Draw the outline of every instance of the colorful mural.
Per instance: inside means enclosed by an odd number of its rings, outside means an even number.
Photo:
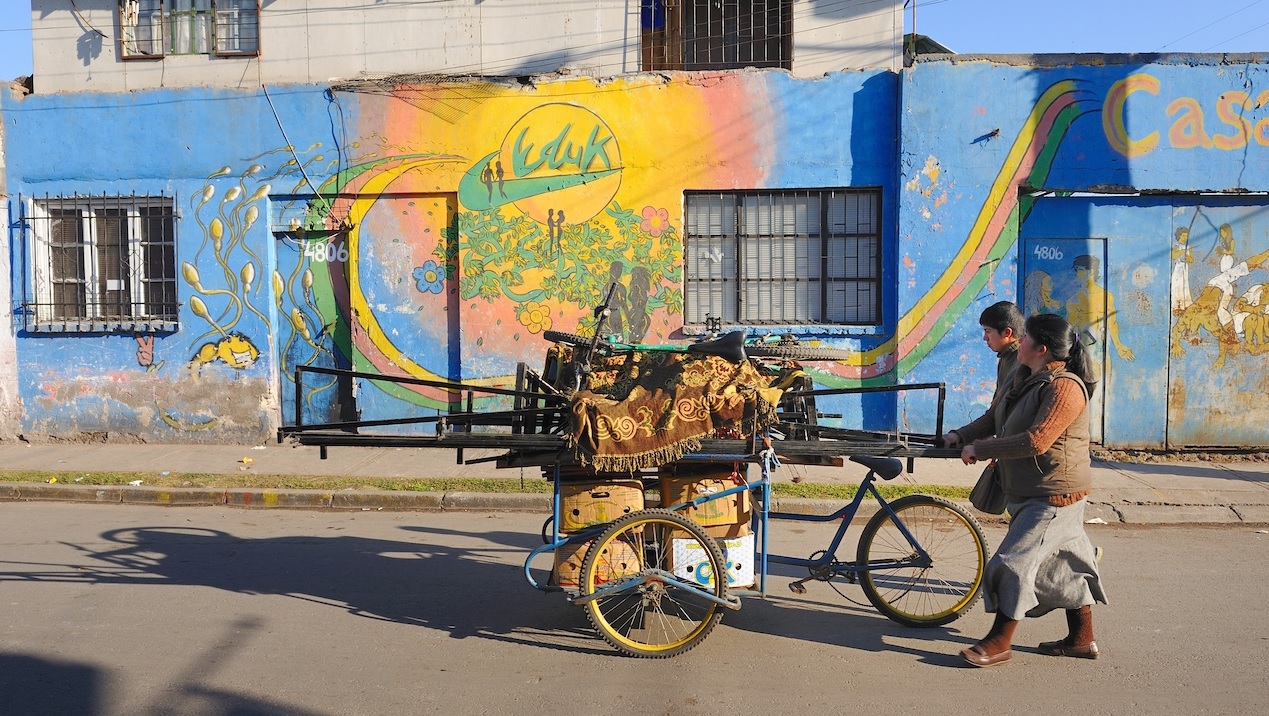
[[[1062,85],[1073,91],[1077,110],[1061,134],[1041,152],[1040,171],[1008,182],[1004,190],[1018,199],[1016,243],[999,263],[980,259],[952,262],[965,274],[977,268],[992,273],[964,310],[940,314],[953,320],[943,340],[907,372],[908,379],[947,379],[953,388],[950,411],[976,414],[990,398],[994,375],[973,363],[971,323],[981,308],[999,299],[1017,300],[1027,313],[1063,313],[1089,338],[1101,378],[1094,430],[1109,444],[1127,446],[1243,445],[1263,443],[1262,430],[1223,417],[1237,413],[1245,418],[1262,410],[1245,376],[1265,372],[1254,360],[1257,338],[1247,338],[1247,322],[1261,310],[1256,272],[1264,245],[1230,251],[1233,236],[1264,236],[1255,198],[1210,196],[1198,203],[1185,192],[1263,184],[1269,168],[1266,102],[1244,90],[1241,79],[1219,80],[1182,66],[1087,68],[1036,68],[1019,79],[1019,88],[1033,84],[1038,101],[1030,116]],[[908,112],[925,120],[942,113],[968,125],[961,131],[942,120],[903,135],[910,155],[928,157],[920,167],[913,166],[904,199],[924,210],[901,212],[900,233],[909,238],[905,263],[918,279],[901,288],[901,302],[921,306],[938,286],[922,282],[921,259],[964,247],[946,227],[966,225],[959,215],[994,207],[1000,196],[975,183],[997,155],[1006,168],[1010,152],[992,146],[1017,107],[976,97],[955,98],[933,91],[943,80],[965,81],[968,73],[937,65],[915,93],[945,100],[937,104],[917,101]],[[942,168],[938,180],[949,188],[931,193],[920,180],[932,160]],[[996,68],[981,75],[997,82],[1010,71]],[[954,197],[932,206],[929,195]],[[1261,68],[1244,68],[1239,77],[1263,72]]]
[[[446,153],[394,154],[354,163],[321,185],[320,195],[342,197],[311,206],[300,222],[330,231],[346,225],[338,251],[347,261],[323,261],[310,255],[299,257],[290,274],[312,277],[313,302],[286,302],[297,323],[318,325],[331,319],[346,322],[350,335],[348,365],[375,374],[509,386],[517,360],[539,364],[547,346],[540,333],[551,328],[584,333],[593,330],[591,308],[602,301],[611,283],[617,285],[606,330],[631,341],[664,339],[680,328],[682,309],[681,187],[668,185],[646,170],[670,147],[678,147],[685,174],[713,160],[706,153],[747,126],[719,130],[706,115],[715,93],[735,94],[739,80],[727,79],[714,92],[651,81],[630,82],[631,93],[672,94],[668,101],[682,106],[684,122],[670,135],[628,113],[630,98],[585,82],[548,85],[533,97],[509,89],[488,99],[489,106],[523,105],[522,111],[501,111],[458,128],[435,114],[389,102],[361,113],[405,132],[375,131],[382,150],[422,144],[444,146]],[[376,403],[376,392],[427,409],[447,408],[454,396],[442,389],[370,381],[358,390],[357,404],[363,418],[400,412],[400,404]],[[445,222],[388,221],[416,196],[445,196]],[[742,158],[707,183],[729,185],[732,173],[751,174],[756,170]],[[283,346],[280,363],[289,366],[314,360]],[[694,115],[700,120],[695,128],[685,121]],[[294,279],[281,278],[284,293]],[[321,401],[312,390],[305,400]]]
[[[753,327],[852,350],[853,359],[814,367],[822,387],[853,387],[929,381],[949,383],[948,422],[971,416],[990,398],[994,373],[977,340],[979,310],[999,299],[1017,300],[1029,312],[1061,312],[1095,339],[1103,377],[1105,440],[1122,445],[1237,444],[1260,439],[1259,384],[1269,343],[1264,203],[1255,193],[1269,187],[1269,96],[1251,91],[1269,66],[1179,63],[1046,66],[925,61],[904,74],[843,72],[808,80],[773,72],[541,79],[529,84],[476,82],[366,90],[301,88],[275,99],[260,92],[163,91],[135,96],[5,98],[9,193],[18,196],[130,192],[178,196],[180,331],[18,337],[20,389],[32,433],[118,429],[146,436],[223,440],[266,436],[296,398],[314,419],[401,417],[449,408],[456,396],[442,388],[320,376],[295,386],[296,367],[350,368],[368,375],[509,385],[518,361],[537,367],[545,352],[544,330],[588,332],[592,309],[612,282],[618,285],[610,329],[631,341],[683,340],[683,192],[871,186],[883,188],[882,323],[878,326]],[[118,145],[107,127],[172,125],[201,102],[217,102],[197,136],[157,137],[155,147],[101,163],[93,147]],[[921,429],[934,409],[868,397],[822,410],[848,423]],[[69,146],[58,162],[38,150],[55,135]],[[221,118],[267,117],[257,124]]]

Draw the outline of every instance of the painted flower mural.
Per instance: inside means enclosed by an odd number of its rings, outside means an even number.
[[[670,226],[667,209],[648,206],[642,210],[642,220],[640,224],[641,230],[654,238],[659,238],[661,234],[670,228]]]
[[[517,306],[517,318],[521,324],[527,327],[531,333],[536,334],[551,328],[552,322],[549,308],[541,303],[531,301]]]
[[[414,268],[412,275],[415,280],[417,289],[420,293],[431,293],[438,294],[442,293],[445,274],[435,261],[429,260],[420,267]]]

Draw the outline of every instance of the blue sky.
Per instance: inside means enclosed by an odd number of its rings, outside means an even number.
[[[915,29],[959,53],[1157,52],[1269,52],[1269,0],[1211,0],[1202,3],[1189,0],[1064,0],[1058,3],[1033,0],[916,0]],[[31,16],[29,0],[0,0],[0,81],[31,74]],[[905,30],[913,30],[912,7],[905,10]],[[814,0],[825,3],[846,1],[864,3],[870,0]]]

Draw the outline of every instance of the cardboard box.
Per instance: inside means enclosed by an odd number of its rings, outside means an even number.
[[[752,586],[755,582],[755,538],[752,533],[741,537],[718,539],[718,545],[722,548],[727,570],[728,587],[740,588]],[[679,578],[692,581],[703,586],[713,586],[713,576],[710,571],[705,550],[697,540],[688,538],[673,538],[672,543],[672,572]]]
[[[751,534],[753,530],[750,522],[744,522],[734,524],[711,526],[702,526],[701,529],[708,535],[716,540],[720,540],[726,538],[733,538],[746,536]],[[670,537],[677,538],[690,538],[691,536],[687,531],[679,529],[675,529]]]
[[[580,585],[582,564],[594,540],[565,545],[555,550],[554,583],[558,586],[577,589]],[[620,540],[615,540],[609,544],[608,549],[611,554],[599,562],[597,573],[597,583],[603,583],[618,577],[636,573],[642,569],[637,551],[631,544]]]
[[[707,534],[717,540],[731,538],[736,538],[746,536],[752,534],[751,521],[746,521],[734,524],[711,526],[704,526],[703,529]]]
[[[561,516],[560,531],[564,533],[574,532],[596,525],[610,522],[630,513],[644,508],[644,493],[642,480],[623,480],[609,479],[598,482],[561,483],[559,487],[561,499]]]
[[[748,490],[688,507],[679,511],[704,526],[719,526],[749,523],[751,518],[751,499]],[[660,479],[661,505],[669,507],[737,487],[737,483],[728,471],[724,476],[705,477],[695,476],[688,477],[664,476]]]

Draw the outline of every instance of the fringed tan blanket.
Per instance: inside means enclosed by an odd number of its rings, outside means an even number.
[[[629,472],[668,464],[700,448],[702,438],[747,438],[777,421],[776,409],[783,391],[747,360],[738,365],[714,356],[659,352],[634,352],[604,359],[592,375],[590,390],[576,392],[572,399],[569,442],[580,462],[602,472]]]

